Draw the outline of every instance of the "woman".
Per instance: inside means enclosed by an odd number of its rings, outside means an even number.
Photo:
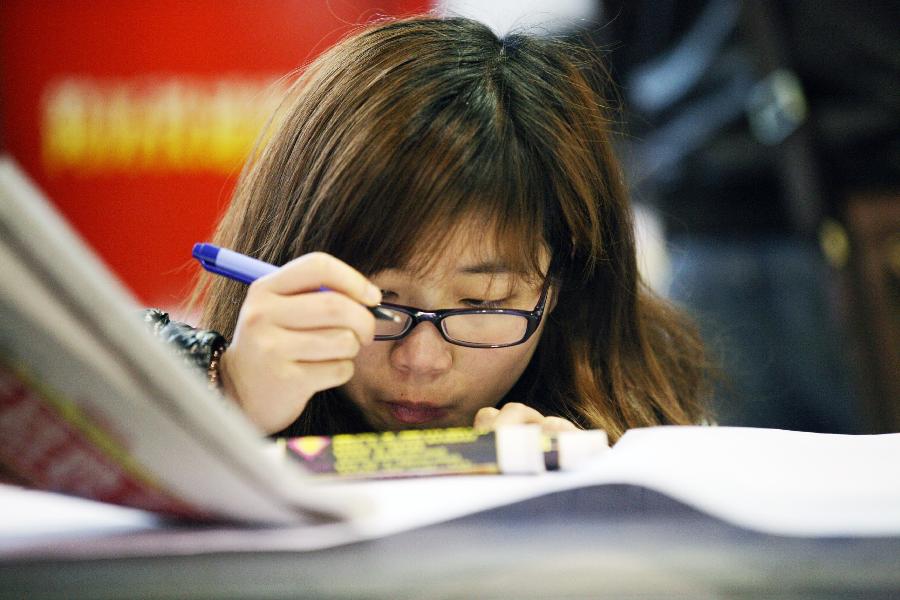
[[[499,40],[487,27],[466,19],[415,18],[373,25],[336,45],[310,65],[293,86],[280,117],[244,169],[232,203],[216,231],[215,243],[285,267],[248,287],[220,278],[204,281],[197,292],[204,302],[203,324],[231,341],[212,357],[210,372],[263,430],[293,435],[407,428],[533,422],[550,429],[603,427],[614,440],[629,427],[702,421],[703,369],[698,339],[678,314],[644,288],[637,272],[630,209],[609,140],[610,121],[600,91],[606,82],[590,55],[555,41],[514,34]],[[401,325],[378,321],[363,307],[380,303],[404,319]],[[469,313],[440,313],[444,309],[470,309]],[[213,335],[207,347],[222,342]]]

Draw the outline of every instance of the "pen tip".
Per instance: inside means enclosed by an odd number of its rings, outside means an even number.
[[[373,311],[376,315],[378,317],[385,320],[389,320],[395,323],[402,323],[403,321],[402,317],[394,311],[389,310],[379,307],[374,307]]]

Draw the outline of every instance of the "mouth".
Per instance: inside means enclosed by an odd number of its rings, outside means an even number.
[[[448,413],[448,409],[415,403],[384,402],[394,419],[399,422],[408,425],[420,425],[439,420],[445,417]]]

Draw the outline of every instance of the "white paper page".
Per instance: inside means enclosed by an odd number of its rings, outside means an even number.
[[[153,516],[149,513],[47,493],[0,485],[0,511],[11,522],[23,522],[18,526],[0,526],[0,550],[8,556],[98,557],[107,556],[189,555],[214,552],[299,551],[317,550],[376,538],[438,523],[556,491],[581,487],[592,483],[596,476],[589,470],[577,472],[559,472],[519,476],[503,475],[449,476],[376,481],[355,481],[329,485],[333,493],[364,494],[372,503],[374,509],[369,515],[342,522],[268,527],[227,526],[181,530],[163,526],[152,528]],[[38,525],[39,511],[55,514],[45,525]],[[118,532],[140,533],[138,538],[106,534]],[[597,515],[604,514],[600,506]]]
[[[61,495],[25,489],[0,483],[0,510],[4,516],[0,521],[0,550],[6,550],[29,543],[33,544],[43,539],[53,540],[74,539],[87,534],[94,536],[127,533],[150,530],[161,526],[157,516],[148,512]]]
[[[767,429],[725,427],[677,427],[673,426],[631,430],[619,441],[603,469],[605,480],[645,486],[737,525],[776,534],[807,536],[875,536],[900,535],[900,434],[858,436],[823,434]]]
[[[298,465],[273,458],[266,450],[270,444],[247,421],[237,407],[221,401],[206,389],[203,382],[145,330],[136,303],[10,160],[0,157],[0,224],[5,233],[0,246],[0,259],[5,277],[0,285],[0,307],[6,320],[0,328],[0,343],[9,346],[10,362],[30,365],[33,377],[90,414],[101,414],[135,457],[179,495],[220,514],[249,521],[296,522],[308,517],[319,519],[312,511],[341,516],[367,510],[364,500],[345,493],[338,498],[320,490]]]

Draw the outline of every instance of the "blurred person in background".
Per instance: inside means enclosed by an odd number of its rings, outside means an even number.
[[[847,322],[840,318],[849,308],[835,285],[837,271],[847,267],[846,197],[854,190],[900,190],[900,2],[848,2],[700,0],[605,1],[594,36],[611,60],[626,109],[627,133],[620,147],[634,200],[654,206],[664,221],[671,252],[670,296],[696,315],[708,346],[725,371],[714,404],[720,423],[842,433],[891,428],[876,421],[883,416],[866,414],[859,384],[866,371],[853,369],[852,359],[866,354],[848,352]],[[891,360],[891,353],[882,353],[873,360]]]

